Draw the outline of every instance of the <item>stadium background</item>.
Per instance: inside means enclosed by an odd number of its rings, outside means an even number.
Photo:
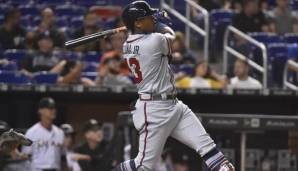
[[[209,89],[198,89],[191,87],[179,90],[179,98],[199,115],[204,112],[206,120],[202,117],[203,123],[221,149],[227,152],[239,171],[241,160],[241,134],[246,133],[246,170],[265,170],[264,163],[271,163],[271,170],[286,171],[297,171],[297,137],[291,135],[297,133],[298,122],[296,118],[285,120],[290,116],[297,116],[298,107],[297,88],[285,88],[283,78],[284,67],[290,59],[296,62],[298,55],[298,39],[297,30],[293,29],[293,33],[276,34],[272,31],[255,33],[249,33],[243,30],[247,36],[265,44],[268,55],[268,87],[256,90],[236,89],[232,90],[225,87]],[[0,66],[0,119],[6,122],[12,127],[24,131],[38,121],[38,117],[36,113],[38,101],[43,97],[52,97],[56,100],[58,115],[55,124],[71,123],[79,133],[82,122],[94,118],[106,125],[106,136],[108,140],[113,134],[123,141],[123,133],[124,127],[131,127],[130,131],[135,133],[128,118],[124,123],[119,117],[119,111],[129,111],[129,104],[137,98],[136,88],[108,85],[93,85],[83,86],[81,82],[72,81],[62,84],[56,81],[61,73],[39,72],[32,78],[23,73],[21,60],[37,48],[27,39],[29,34],[23,34],[22,46],[16,46],[9,50],[2,44],[0,49],[1,59],[6,61]],[[88,49],[67,50],[63,48],[63,42],[77,36],[74,32],[84,25],[84,15],[90,10],[98,15],[97,30],[104,30],[117,27],[121,24],[119,17],[122,7],[131,1],[120,0],[5,0],[0,0],[0,25],[4,24],[7,12],[13,9],[18,9],[21,13],[19,25],[28,33],[37,31],[42,20],[40,12],[49,6],[54,12],[56,29],[62,36],[54,48],[53,52],[57,53],[60,60],[75,61],[83,64],[78,77],[85,77],[95,80],[98,76],[103,62],[109,52],[118,50],[112,46],[121,40],[117,37],[101,41],[99,47]],[[233,18],[237,13],[237,3],[242,1],[230,1],[202,1],[197,3],[208,10],[209,30],[208,57],[204,56],[204,37],[192,30],[190,31],[189,48],[195,58],[175,65],[178,74],[180,71],[190,75],[195,72],[194,64],[204,57],[208,59],[210,65],[217,73],[227,75],[230,79],[233,75],[232,70],[224,74],[222,65],[223,61],[223,48],[224,34],[229,25],[233,25]],[[177,160],[184,160],[183,156],[187,155],[186,163],[190,166],[190,170],[202,170],[199,157],[192,151],[174,140],[170,139],[167,145],[171,150],[172,155],[178,158]],[[240,51],[249,59],[261,65],[263,61],[259,49],[245,41],[245,48],[233,46],[238,42],[231,36],[233,40],[228,40],[236,51]],[[276,1],[267,0],[258,2],[264,14],[272,12],[276,7]],[[171,2],[164,2],[186,16],[187,11],[186,2],[178,0]],[[187,32],[186,25],[170,13],[172,20],[172,25],[175,31]],[[199,13],[192,12],[189,20],[204,29],[204,16]],[[264,117],[264,125],[260,124],[254,125],[253,120],[257,119],[260,123],[259,115],[275,115],[279,117],[271,125],[267,125],[270,118]],[[295,19],[298,8],[298,1],[289,0],[289,7]],[[298,76],[293,71],[286,77],[295,85]],[[252,69],[250,75],[262,82],[262,74]],[[157,0],[148,1],[154,7],[160,7],[161,1]],[[244,119],[247,114],[251,115],[247,126]],[[83,140],[80,132],[77,137],[77,141]],[[118,153],[117,157],[121,161],[123,153]],[[135,150],[136,141],[132,140],[133,149]],[[231,3],[229,8],[225,9],[226,3]],[[234,114],[235,118],[225,117]],[[123,144],[118,142],[119,150]],[[229,65],[234,64],[231,59]],[[208,120],[208,113],[212,121]],[[106,47],[102,44],[111,45]],[[44,33],[35,33],[44,35]]]

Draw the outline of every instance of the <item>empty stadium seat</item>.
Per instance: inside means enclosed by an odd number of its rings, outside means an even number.
[[[56,19],[56,23],[57,27],[68,27],[69,25],[67,17],[63,16],[65,17],[59,17]]]
[[[21,5],[18,7],[23,17],[24,16],[28,15],[32,16],[35,16],[40,15],[40,9],[38,7],[31,5],[27,5],[27,4],[25,5]]]
[[[14,62],[10,62],[7,64],[0,64],[0,70],[9,71],[17,71],[18,68],[16,63]]]
[[[210,45],[211,50],[210,53],[212,57],[218,56],[222,51],[223,47],[223,39],[227,26],[231,25],[234,14],[232,11],[222,10],[223,9],[219,9],[217,10],[213,10],[211,11],[209,16],[210,24],[210,36],[211,40]]]
[[[83,24],[83,20],[85,19],[81,16],[82,17],[75,17],[71,19],[70,23],[70,27],[76,29],[79,27],[77,26],[82,26]]]
[[[82,53],[78,52],[66,52],[62,54],[61,55],[61,59],[72,60],[81,60],[82,56]]]
[[[84,65],[83,71],[81,72],[97,72],[98,70],[98,68],[99,64],[95,62],[85,62]]]
[[[35,73],[35,75],[33,79],[34,83],[41,84],[54,84],[56,83],[58,78],[58,74],[54,73],[44,72],[37,72],[39,73]]]
[[[66,2],[66,0],[34,0],[35,2],[35,3],[47,5],[56,5],[65,4]]]
[[[287,44],[283,43],[274,43],[268,45],[268,73],[270,84],[274,86],[282,87],[283,83],[283,72],[285,65],[286,62],[288,58],[288,48]]]
[[[0,83],[18,84],[29,84],[31,80],[29,77],[23,74],[11,71],[0,71]]]
[[[104,5],[108,3],[108,0],[72,0],[74,4],[86,6],[99,5]]]
[[[264,43],[266,45],[273,43],[281,43],[283,42],[280,36],[276,34],[272,33],[258,32],[254,32],[256,33],[249,33],[249,35],[258,41]]]
[[[288,58],[290,59],[294,59],[292,60],[298,61],[298,44],[292,44],[288,45]]]
[[[7,4],[18,5],[22,5],[31,3],[31,0],[10,0],[6,2]]]
[[[57,6],[55,9],[55,14],[58,16],[69,16],[74,15],[74,13],[73,6],[69,5],[59,5],[61,6]]]
[[[97,62],[97,64],[100,60],[101,54],[98,52],[90,52],[86,53],[83,57],[82,60],[89,62]]]
[[[286,43],[298,43],[298,34],[292,33],[286,33],[284,37]]]
[[[14,62],[18,63],[25,57],[27,52],[25,50],[9,49],[10,50],[6,50],[3,55],[4,57],[10,61],[16,61]]]
[[[231,21],[234,15],[234,12],[220,9],[217,10],[212,10],[210,13],[210,19],[211,23],[221,22],[219,21],[224,20],[230,19]]]

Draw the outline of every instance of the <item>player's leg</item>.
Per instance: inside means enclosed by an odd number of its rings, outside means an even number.
[[[216,171],[220,170],[227,161],[227,160],[223,154],[223,153],[219,151],[216,147],[216,145],[212,139],[209,135],[205,130],[198,118],[195,115],[188,107],[188,106],[179,101],[178,104],[177,104],[182,112],[181,120],[180,121],[175,128],[171,134],[172,137],[178,140],[188,146],[196,150],[203,159],[211,171]],[[225,170],[228,171],[233,171],[231,170]]]
[[[166,124],[173,121],[177,122],[179,118],[173,118],[173,111],[168,111],[168,109],[153,102],[142,102],[138,101],[136,105],[137,109],[133,113],[133,118],[134,124],[137,130],[139,130],[139,152],[136,158],[132,160],[121,163],[114,171],[152,171],[154,168],[163,150],[164,145],[174,126],[175,125]]]

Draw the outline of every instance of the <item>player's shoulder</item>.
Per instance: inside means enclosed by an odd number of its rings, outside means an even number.
[[[165,39],[166,38],[164,34],[156,32],[154,32],[148,35],[152,37],[152,38],[161,39]]]
[[[64,134],[62,128],[61,130],[58,126],[54,125],[53,126],[53,130],[58,133],[60,134],[58,135],[63,135]]]
[[[37,123],[35,124],[29,128],[26,132],[26,134],[33,134],[40,130],[40,123]]]

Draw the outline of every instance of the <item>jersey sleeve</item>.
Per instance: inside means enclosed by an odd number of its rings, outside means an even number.
[[[165,35],[160,33],[155,33],[157,34],[157,38],[159,43],[158,46],[160,49],[163,55],[167,55],[166,56],[171,54],[171,46],[170,41]]]
[[[22,148],[22,152],[26,154],[32,154],[32,147],[33,145],[29,146],[23,146]],[[25,137],[26,137],[34,141],[33,136],[32,130],[31,132],[30,130],[26,132]]]

